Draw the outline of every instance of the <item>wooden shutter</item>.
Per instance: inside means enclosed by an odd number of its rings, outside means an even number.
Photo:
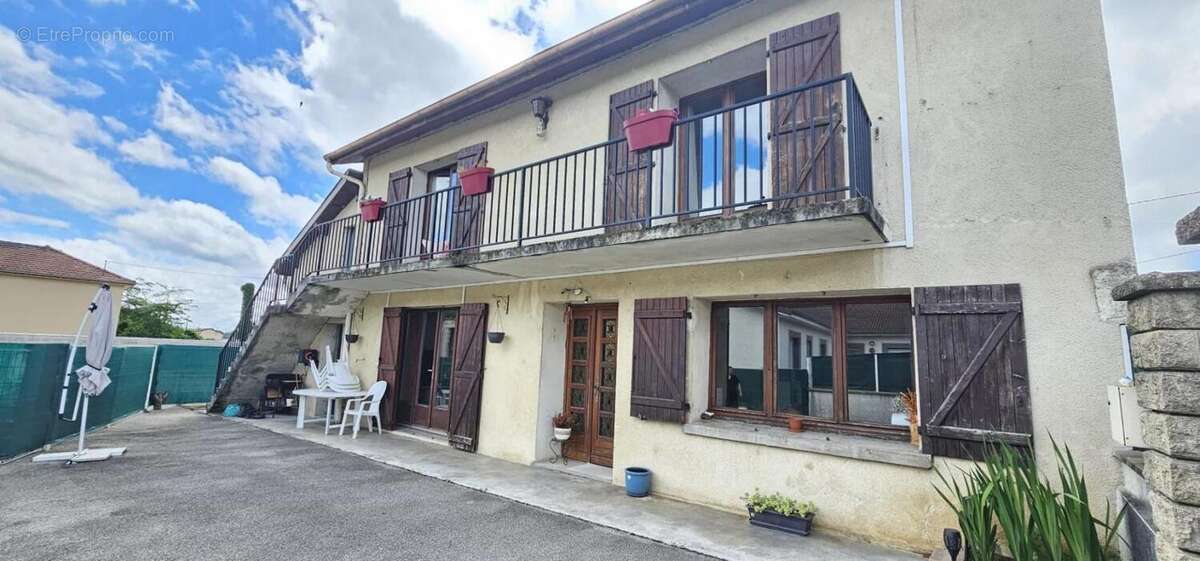
[[[448,431],[450,444],[456,448],[470,452],[476,451],[482,388],[484,349],[486,343],[487,305],[478,303],[462,304],[458,313],[452,364],[450,418]]]
[[[675,298],[641,299],[635,301],[634,320],[633,365],[631,396],[631,415],[641,419],[685,423],[687,414],[686,387],[687,297]]]
[[[398,205],[393,205],[385,208],[383,218],[383,237],[381,250],[383,260],[389,260],[402,258],[408,210]],[[390,204],[409,198],[412,174],[412,168],[405,168],[389,174],[386,202]]]
[[[842,177],[843,152],[840,129],[842,118],[841,83],[834,83],[774,99],[771,103],[772,126],[771,135],[771,169],[777,198],[792,193],[809,192],[820,193],[844,187]],[[769,38],[769,93],[777,93],[793,89],[808,83],[841,75],[839,14],[835,13],[812,21],[771,34]],[[826,193],[810,197],[786,199],[778,204],[784,207],[838,199],[841,193]]]
[[[399,384],[401,328],[401,308],[385,308],[379,348],[378,379],[387,382],[387,388],[382,401],[380,410],[381,422],[384,428],[394,429],[396,425],[397,396],[399,391]]]
[[[643,222],[637,222],[650,214],[649,204],[646,199],[651,190],[652,151],[631,152],[623,141],[608,146],[605,150],[605,184],[603,220],[609,231],[617,231],[640,228]],[[609,128],[609,140],[624,139],[623,122],[641,109],[651,109],[656,93],[651,80],[610,95]]]
[[[985,455],[989,443],[1001,442],[1018,447],[1032,447],[1032,426],[1020,289],[1017,284],[919,288],[915,289],[916,337],[919,377],[918,388],[924,452],[960,458],[979,459]]]
[[[451,250],[476,251],[482,242],[482,232],[486,195],[464,196],[459,192],[457,200],[453,201],[454,209],[451,220]],[[482,165],[486,162],[487,143],[483,142],[461,149],[457,154],[457,168],[459,172],[466,169]]]

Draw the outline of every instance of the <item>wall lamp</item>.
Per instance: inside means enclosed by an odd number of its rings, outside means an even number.
[[[549,111],[553,102],[549,97],[543,96],[537,96],[530,100],[533,115],[538,122],[536,135],[540,138],[545,136],[547,125],[549,118]]]

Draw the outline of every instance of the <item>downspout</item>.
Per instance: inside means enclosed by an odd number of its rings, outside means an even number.
[[[359,188],[359,200],[364,200],[367,194],[364,181],[354,177],[350,173],[341,172],[334,168],[332,163],[326,159],[325,164],[327,172],[341,179],[357,185]]]
[[[903,14],[902,0],[894,0],[894,14],[895,36],[897,59],[897,74],[901,153],[902,186],[905,228],[905,247],[910,248],[914,247],[914,222],[912,204],[912,187],[910,154],[905,52],[904,45]]]

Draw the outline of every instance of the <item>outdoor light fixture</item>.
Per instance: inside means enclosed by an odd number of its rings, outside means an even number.
[[[533,115],[538,121],[537,131],[536,133],[539,138],[544,137],[549,117],[549,110],[553,102],[550,98],[543,96],[537,96],[530,100]]]

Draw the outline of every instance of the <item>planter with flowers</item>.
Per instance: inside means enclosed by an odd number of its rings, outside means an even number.
[[[768,495],[761,494],[757,490],[753,493],[743,496],[747,506],[750,524],[769,528],[804,536],[810,535],[816,510],[814,503],[802,501],[785,496],[779,493]]]
[[[577,414],[570,412],[565,412],[554,416],[552,420],[555,440],[562,442],[569,440],[573,428],[579,419]]]

